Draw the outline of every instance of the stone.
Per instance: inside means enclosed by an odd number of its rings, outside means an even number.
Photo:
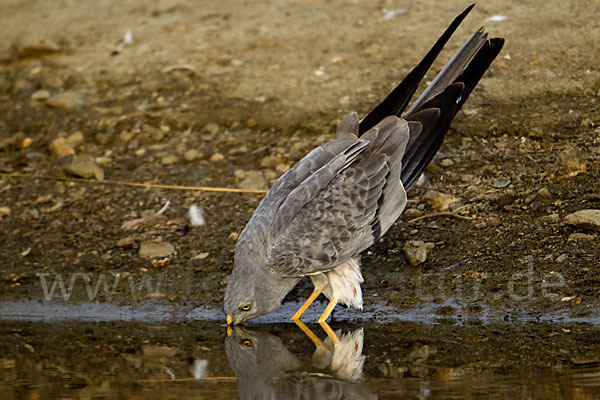
[[[419,217],[423,215],[423,213],[422,211],[415,208],[408,208],[407,210],[406,208],[402,214],[402,216],[403,216],[410,219]]]
[[[458,201],[458,199],[451,195],[431,190],[425,194],[423,198],[433,209],[442,211],[447,210],[450,205],[451,204]]]
[[[71,155],[75,154],[75,150],[73,148],[65,138],[59,137],[52,141],[49,147],[52,154],[54,158],[60,158]]]
[[[220,153],[214,153],[210,158],[209,160],[212,162],[219,162],[225,159],[224,155]]]
[[[19,59],[33,57],[38,57],[59,52],[61,47],[38,31],[33,30],[31,31],[21,31],[14,39],[11,46],[11,52],[13,57]]]
[[[215,123],[208,123],[204,126],[203,130],[213,136],[217,134],[219,130],[219,125],[218,125]]]
[[[0,216],[10,216],[11,212],[11,209],[8,207],[0,207]]]
[[[484,229],[488,226],[487,225],[485,221],[482,221],[474,223],[474,228],[479,229]]]
[[[511,179],[507,177],[502,177],[495,179],[492,185],[493,185],[494,188],[504,188],[510,185],[511,181]]]
[[[135,240],[131,235],[120,240],[116,243],[116,247],[123,248],[133,248],[135,245]]]
[[[586,234],[578,232],[569,235],[568,240],[569,241],[583,241],[592,240],[596,239],[597,236],[592,234]]]
[[[163,157],[161,160],[162,165],[170,165],[177,164],[181,161],[180,160],[177,156],[170,155]]]
[[[94,159],[96,163],[97,164],[101,167],[104,167],[109,165],[112,163],[112,159],[109,157],[103,156],[99,156],[101,157],[97,157]]]
[[[187,151],[186,151],[184,155],[184,159],[187,161],[193,161],[202,158],[202,153],[195,149],[191,149]]]
[[[236,185],[238,188],[246,190],[264,190],[268,189],[268,182],[264,175],[261,171],[251,170],[249,171],[244,171],[244,175]],[[238,172],[235,176],[237,180],[239,175],[240,176],[242,175]]]
[[[273,155],[270,155],[263,157],[260,163],[260,167],[263,168],[274,168],[279,164],[283,161],[282,160],[281,157],[271,156]]]
[[[31,100],[38,101],[46,101],[50,96],[51,95],[49,91],[47,90],[42,89],[34,92],[31,96]]]
[[[81,131],[77,131],[71,135],[66,138],[66,139],[68,143],[71,147],[76,148],[79,146],[83,145],[85,140],[83,133]]]
[[[150,259],[157,258],[166,257],[171,255],[175,253],[175,248],[171,243],[167,242],[160,242],[145,241],[141,242],[138,254],[140,258]]]
[[[426,261],[427,257],[427,245],[422,241],[407,241],[403,247],[404,254],[405,254],[409,262],[412,266],[416,266]]]
[[[558,156],[555,165],[555,170],[557,175],[570,177],[575,176],[586,171],[586,164],[584,159],[580,151],[576,148],[571,146],[567,146]]]
[[[92,156],[88,154],[82,154],[80,155],[73,155],[71,159],[68,161],[64,167],[64,169],[68,174],[87,179],[94,178],[98,180],[104,180],[104,173],[102,169],[95,162]]]
[[[106,145],[110,142],[111,138],[111,135],[102,132],[98,132],[97,134],[96,132],[95,139],[96,143],[100,145]]]
[[[125,230],[135,230],[142,227],[159,222],[159,221],[164,220],[164,216],[157,216],[153,214],[130,220],[122,222],[121,228]]]
[[[60,76],[56,75],[52,74],[54,75],[49,75],[44,78],[44,87],[48,89],[54,90],[58,90],[62,89],[64,85],[64,81]]]
[[[568,215],[563,220],[565,224],[574,226],[585,229],[600,231],[600,210],[596,209],[584,209]]]
[[[558,214],[554,213],[552,214],[540,217],[540,221],[545,222],[551,223],[555,223],[559,222],[560,218]]]
[[[443,158],[439,163],[440,166],[444,168],[446,168],[454,165],[454,161],[452,159],[448,158]]]
[[[500,219],[496,216],[490,216],[485,219],[486,224],[491,227],[498,227],[501,223]]]
[[[289,165],[284,163],[279,163],[281,164],[277,164],[275,168],[275,171],[280,174],[284,174],[286,172],[290,169],[290,167]]]
[[[279,178],[280,174],[279,175],[276,171],[269,169],[263,171],[265,178],[270,182],[277,180]]]
[[[547,199],[549,200],[553,198],[553,196],[552,194],[547,187],[541,187],[537,192],[537,197],[541,199]]]
[[[58,109],[76,109],[86,105],[85,97],[82,93],[74,91],[66,91],[61,93],[53,95],[47,99],[46,103],[51,107]]]

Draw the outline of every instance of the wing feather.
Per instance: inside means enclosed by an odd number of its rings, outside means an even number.
[[[406,196],[400,180],[401,159],[409,137],[409,127],[406,121],[396,117],[388,117],[362,137],[368,144],[348,167],[342,170],[317,192],[312,184],[304,183],[295,190],[305,203],[301,207],[289,197],[290,207],[294,204],[294,212],[282,214],[286,227],[267,252],[266,267],[285,277],[299,277],[327,271],[350,259],[372,244],[379,235],[375,236],[372,229],[373,224],[381,215],[386,219],[377,225],[384,227],[383,233],[390,227],[388,209],[400,207],[398,216],[406,204]],[[311,198],[306,201],[307,193],[311,193]]]

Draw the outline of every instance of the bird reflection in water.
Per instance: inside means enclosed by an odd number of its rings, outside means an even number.
[[[297,323],[315,344],[316,348],[310,360],[302,361],[285,347],[279,337],[273,334],[240,326],[236,326],[228,330],[228,336],[225,343],[225,349],[230,365],[238,379],[238,388],[241,399],[375,399],[376,397],[360,379],[365,359],[362,354],[364,333],[362,328],[346,333],[327,331],[328,337],[322,341],[302,323]]]

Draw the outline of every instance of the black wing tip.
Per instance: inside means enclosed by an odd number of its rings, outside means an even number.
[[[449,85],[442,93],[425,103],[419,111],[432,107],[441,108],[443,121],[436,122],[436,126],[425,135],[420,134],[407,152],[409,155],[403,161],[402,181],[407,191],[415,184],[422,172],[437,152],[443,141],[454,117],[476,86],[480,79],[489,68],[501,50],[505,42],[504,38],[496,37],[487,40],[485,44],[453,84]],[[449,101],[456,96],[459,96],[456,103]]]
[[[475,6],[475,3],[473,3],[470,5],[454,19],[453,24],[456,23],[460,24],[464,18],[468,15]]]
[[[433,46],[418,64],[387,97],[370,112],[365,117],[359,124],[359,137],[373,127],[384,118],[390,115],[400,115],[405,109],[416,90],[419,84],[430,67],[450,38],[475,5],[474,2],[455,18],[437,40]]]
[[[495,37],[488,40],[488,41],[491,45],[495,47],[499,47],[498,51],[499,49],[500,51],[505,42],[505,38],[499,37]]]

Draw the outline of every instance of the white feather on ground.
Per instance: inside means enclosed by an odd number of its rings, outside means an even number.
[[[203,208],[196,205],[197,204],[192,204],[189,209],[187,215],[189,219],[192,226],[201,226],[205,224],[205,219],[204,210]]]

